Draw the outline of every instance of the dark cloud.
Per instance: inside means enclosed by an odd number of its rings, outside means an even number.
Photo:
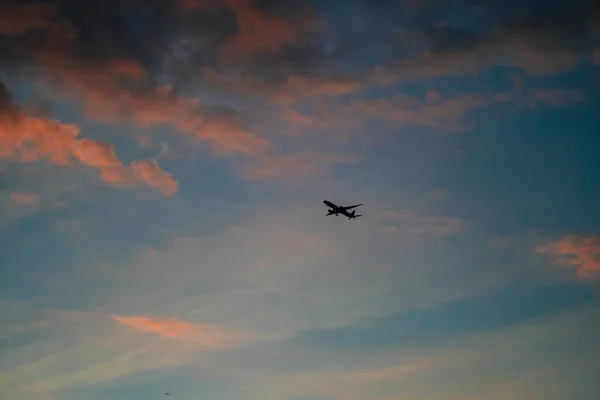
[[[298,2],[242,1],[214,1],[118,0],[106,1],[92,0],[84,2],[75,0],[45,1],[10,0],[3,6],[5,10],[2,20],[6,26],[0,30],[3,67],[11,65],[8,61],[35,64],[43,54],[47,63],[60,63],[66,56],[70,67],[100,69],[109,65],[115,60],[133,59],[149,71],[158,75],[164,73],[164,68],[182,63],[191,63],[196,70],[204,66],[218,67],[223,61],[222,52],[226,50],[242,52],[243,45],[250,47],[250,58],[267,50],[277,51],[278,47],[294,40],[296,24],[308,17],[307,10],[303,11]],[[238,39],[237,47],[231,44]]]
[[[0,80],[0,111],[4,112],[9,109],[10,109],[13,103],[12,95],[9,91],[4,82]]]
[[[389,42],[388,46],[396,49],[396,53],[392,53],[391,61],[395,63],[391,69],[408,76],[434,76],[472,71],[496,65],[512,65],[536,74],[543,74],[559,72],[576,65],[584,59],[591,58],[598,39],[594,32],[599,26],[600,16],[598,4],[589,0],[577,0],[573,2],[566,1],[541,4],[535,1],[517,4],[500,2],[468,2],[471,6],[458,11],[442,13],[443,7],[428,13],[419,8],[419,25],[412,24],[413,29]],[[403,55],[410,42],[422,44],[423,54],[407,62]]]
[[[92,0],[88,1],[68,0],[54,1],[11,0],[3,2],[0,32],[0,69],[5,73],[41,73],[56,78],[57,71],[92,74],[113,68],[116,63],[130,62],[129,76],[137,68],[144,73],[144,79],[132,81],[120,75],[119,84],[132,90],[149,90],[159,82],[172,84],[176,92],[191,87],[191,83],[213,84],[216,76],[222,91],[226,85],[234,92],[258,95],[274,92],[264,87],[285,85],[291,76],[306,79],[334,79],[351,76],[366,82],[391,82],[401,79],[428,78],[449,74],[465,74],[496,65],[508,65],[539,74],[562,72],[593,56],[600,20],[598,6],[591,0],[560,1],[549,4],[535,0],[498,2],[479,0],[464,0],[459,3],[440,0],[417,1],[363,0],[350,3],[340,0],[281,1],[267,0]]]

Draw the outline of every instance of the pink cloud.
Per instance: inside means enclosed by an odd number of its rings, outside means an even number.
[[[312,118],[304,114],[290,109],[288,109],[283,112],[282,117],[285,120],[295,125],[303,127],[311,127],[319,123],[315,118]]]
[[[22,35],[31,31],[38,30],[61,32],[64,34],[72,33],[73,31],[69,24],[56,17],[56,9],[55,4],[38,2],[24,5],[18,5],[10,0],[5,0],[0,15],[0,34],[11,36]]]
[[[237,32],[224,46],[224,50],[229,54],[249,53],[263,50],[272,51],[277,49],[283,45],[301,42],[308,40],[308,34],[315,30],[320,24],[315,13],[304,13],[287,18],[263,12],[257,8],[251,0],[223,0],[219,2],[208,2],[204,0],[180,0],[179,4],[182,12],[187,13],[202,11],[216,10],[217,6],[225,5],[236,13],[238,27]]]
[[[237,12],[238,32],[234,38],[232,43],[236,51],[245,52],[253,52],[259,50],[275,50],[284,44],[288,43],[305,42],[308,38],[308,34],[315,28],[317,21],[314,15],[304,15],[294,18],[294,21],[287,21],[282,18],[262,12],[253,7],[251,1],[247,0],[224,0],[225,3]]]
[[[362,79],[357,77],[326,77],[290,75],[282,82],[273,83],[243,75],[239,76],[231,75],[209,68],[205,68],[200,71],[203,80],[222,92],[244,96],[265,98],[274,105],[288,106],[299,101],[320,98],[334,97],[357,93],[363,88],[366,82]]]
[[[142,184],[149,186],[167,196],[171,196],[178,190],[178,184],[173,178],[154,163],[145,161],[135,161],[129,166],[122,165],[110,144],[99,142],[86,138],[79,138],[80,131],[77,126],[46,118],[31,117],[19,109],[17,105],[13,103],[9,93],[4,92],[0,112],[0,159],[26,163],[44,160],[57,165],[68,166],[73,160],[99,172],[103,181],[112,185],[123,186]]]
[[[211,348],[223,348],[238,344],[246,340],[250,339],[251,335],[227,330],[214,325],[207,325],[195,324],[182,321],[176,318],[160,319],[156,319],[144,316],[121,316],[115,315],[111,317],[116,321],[140,332],[149,333],[168,339],[176,340],[187,343],[196,344]]]
[[[35,206],[37,205],[39,200],[38,199],[35,195],[27,193],[11,192],[10,197],[13,202],[20,205],[31,206]]]
[[[555,262],[560,265],[576,268],[578,276],[583,279],[591,279],[600,276],[600,235],[596,235],[580,237],[569,235],[557,241],[544,244],[536,247],[536,251],[543,254],[549,254],[555,257]]]
[[[110,123],[133,123],[144,129],[163,125],[170,126],[187,138],[209,142],[212,152],[224,156],[242,157],[255,164],[266,163],[272,166],[279,161],[282,168],[289,168],[295,163],[299,170],[307,170],[308,166],[285,157],[278,156],[265,136],[251,131],[235,116],[211,117],[204,104],[197,99],[178,95],[170,85],[157,85],[150,82],[151,74],[135,59],[118,58],[114,56],[103,59],[97,64],[91,64],[79,58],[74,40],[78,32],[51,6],[26,10],[14,7],[10,14],[16,21],[10,29],[10,35],[21,36],[28,45],[21,50],[35,60],[41,71],[42,82],[49,84],[52,94],[66,97],[80,102],[87,116]],[[262,11],[250,0],[225,0],[221,2],[181,0],[174,5],[187,17],[196,12],[205,12],[223,4],[236,13],[238,31],[220,45],[218,54],[234,64],[244,64],[241,60],[252,53],[275,50],[283,45],[306,40],[307,34],[322,26],[314,13],[304,11],[286,16]],[[238,78],[215,71],[198,71],[217,87],[223,85],[236,92],[264,96],[274,103],[285,104],[304,98],[341,95],[353,92],[361,85],[358,79],[339,77],[323,78],[292,75],[282,84],[273,84],[250,78]],[[128,174],[117,168],[118,160],[98,143],[82,142],[75,154],[85,157],[81,161],[99,170],[104,180],[116,184],[127,182],[131,175],[162,191],[172,191],[172,185],[164,184],[166,175],[162,174],[154,162],[137,162],[128,168]],[[28,41],[26,32],[42,29],[49,40],[33,44]],[[71,153],[58,154],[55,150],[52,160],[66,165]],[[140,139],[138,135],[135,139],[143,146],[150,145],[149,140]],[[300,115],[294,115],[296,122],[300,122]],[[146,87],[142,92],[133,88]]]
[[[141,127],[146,128],[163,124],[169,124],[175,127],[178,131],[195,139],[210,142],[213,153],[224,156],[242,155],[246,161],[242,161],[244,167],[240,169],[244,176],[253,179],[269,179],[276,175],[285,173],[299,176],[314,172],[315,167],[320,167],[325,164],[345,162],[335,155],[307,156],[302,155],[285,157],[277,155],[268,139],[253,133],[234,120],[224,118],[207,120],[203,115],[203,107],[198,100],[185,98],[171,94],[171,88],[167,86],[157,87],[141,97],[135,96],[128,91],[115,86],[113,79],[106,74],[83,74],[74,73],[61,75],[65,86],[75,90],[84,101],[86,113],[90,116],[112,122],[119,122],[128,118]],[[131,168],[141,176],[146,176],[140,172],[156,170],[155,164],[147,164],[142,168],[138,163]],[[326,84],[322,90],[344,90],[344,85],[327,88]],[[298,114],[290,114],[296,123],[303,117]],[[158,182],[158,170],[154,175],[157,179],[147,179],[147,183]],[[145,146],[150,145],[146,139],[140,143]],[[110,177],[111,181],[119,181],[118,177]],[[311,123],[306,118],[303,123]],[[303,85],[297,81],[294,85]]]
[[[215,152],[224,155],[242,154],[251,155],[266,151],[270,148],[269,141],[247,130],[237,121],[230,119],[205,119],[203,105],[196,99],[183,97],[173,93],[172,88],[167,85],[156,86],[143,94],[134,94],[129,90],[118,85],[117,78],[119,74],[126,74],[135,80],[144,77],[144,69],[133,61],[119,61],[111,64],[108,70],[87,70],[83,71],[70,68],[64,60],[57,60],[52,57],[45,59],[46,67],[50,69],[51,73],[62,85],[57,93],[83,100],[85,113],[90,117],[109,122],[132,122],[143,128],[148,128],[164,124],[172,126],[180,132],[193,138],[210,142]]]

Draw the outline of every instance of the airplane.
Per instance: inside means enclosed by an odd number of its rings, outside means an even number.
[[[362,215],[356,215],[354,209],[351,213],[347,210],[360,206],[364,204],[360,204],[349,206],[339,206],[327,200],[325,200],[322,202],[330,208],[325,216],[342,214],[350,219],[359,218]]]

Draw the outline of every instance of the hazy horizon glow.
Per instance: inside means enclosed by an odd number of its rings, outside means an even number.
[[[7,0],[0,9],[0,393],[2,399],[82,400],[159,398],[225,400],[531,400],[598,399],[600,369],[600,220],[599,205],[600,8],[590,0],[561,1],[548,5],[537,2],[436,1],[248,0],[43,1]],[[362,203],[359,220],[326,215],[325,199],[344,205]]]

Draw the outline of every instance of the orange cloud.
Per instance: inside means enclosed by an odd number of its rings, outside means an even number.
[[[247,335],[232,332],[213,325],[203,325],[187,323],[176,318],[162,319],[155,319],[143,316],[133,316],[129,317],[121,316],[112,316],[113,319],[138,331],[157,335],[164,338],[173,339],[192,344],[197,344],[211,348],[225,348],[237,344],[241,341],[248,338]]]
[[[276,175],[287,174],[304,175],[313,173],[324,164],[354,161],[344,157],[329,155],[290,156],[286,157],[275,155],[271,144],[265,137],[259,136],[247,130],[236,121],[222,118],[207,120],[203,115],[203,108],[198,100],[184,98],[172,94],[169,86],[159,86],[141,96],[137,96],[124,89],[117,87],[113,78],[108,74],[98,74],[91,72],[85,74],[74,72],[60,76],[66,86],[74,90],[85,100],[85,110],[88,115],[104,120],[115,122],[126,116],[141,127],[146,128],[162,124],[170,124],[181,132],[195,139],[209,142],[214,153],[225,156],[240,155],[248,157],[241,171],[248,179],[271,179]],[[334,84],[330,87],[326,84],[316,86],[313,91],[326,90],[342,92],[354,88],[355,83]],[[147,164],[143,167],[139,164],[133,169],[143,176],[142,172],[156,169],[155,164]],[[307,82],[293,79],[290,84],[299,91]],[[106,175],[106,179],[118,183],[120,177]],[[160,182],[160,179],[148,180],[147,183]],[[159,177],[158,170],[153,176]],[[137,70],[131,66],[132,71]]]
[[[244,52],[252,52],[258,50],[274,50],[287,43],[293,43],[306,40],[306,34],[313,28],[314,19],[298,19],[295,23],[291,23],[281,18],[262,13],[251,6],[249,0],[225,0],[226,3],[237,11],[239,28],[239,31],[234,40],[234,45],[237,50]]]
[[[591,279],[600,275],[600,235],[595,235],[586,237],[566,236],[558,241],[541,245],[536,248],[537,252],[544,254],[550,254],[554,256],[556,264],[577,268],[577,275],[583,279]]]
[[[132,63],[123,62],[118,68],[109,68],[109,72],[86,71],[86,72],[56,69],[64,85],[74,91],[84,100],[86,113],[95,118],[112,122],[129,119],[141,127],[146,128],[162,124],[170,124],[182,133],[198,140],[207,141],[212,144],[212,152],[223,156],[242,155],[248,158],[241,170],[244,176],[250,179],[270,179],[283,173],[301,175],[311,174],[324,164],[352,161],[347,158],[333,155],[318,155],[285,157],[274,154],[271,144],[266,138],[254,134],[233,120],[224,118],[207,120],[203,115],[203,105],[196,99],[189,99],[172,94],[170,86],[158,86],[142,95],[135,95],[126,89],[119,88],[110,71],[125,71],[132,72],[134,77],[139,77],[143,70]],[[309,97],[318,93],[341,93],[355,89],[358,83],[351,81],[340,81],[336,83],[322,82],[309,90],[309,81],[297,79],[290,79],[288,87]],[[145,176],[142,172],[156,169],[155,163],[143,165],[137,164],[133,168],[141,176]],[[120,176],[105,174],[106,179],[116,183],[120,181]],[[160,182],[159,179],[147,179],[147,183]],[[157,172],[153,175],[158,178]]]
[[[225,5],[236,13],[238,29],[236,33],[223,49],[227,52],[232,51],[243,54],[259,51],[271,51],[276,50],[283,45],[307,41],[310,32],[318,26],[316,15],[303,13],[287,19],[277,15],[259,10],[253,5],[251,0],[223,0],[219,2],[200,0],[180,0],[181,10],[186,13],[213,10],[219,6]]]
[[[25,193],[12,192],[10,195],[12,201],[17,204],[22,205],[34,206],[38,204],[38,200],[37,196],[31,194]]]
[[[86,138],[79,138],[80,129],[76,126],[45,118],[32,117],[26,114],[14,104],[9,94],[1,92],[0,117],[0,159],[22,162],[35,162],[43,159],[54,164],[65,166],[70,165],[73,160],[98,171],[102,179],[107,183],[120,186],[138,184],[145,184],[159,191],[166,196],[172,196],[178,189],[178,183],[167,173],[161,170],[156,163],[144,161],[137,161],[128,166],[124,166],[118,159],[111,145]]]
[[[87,116],[109,122],[132,122],[145,129],[167,124],[189,138],[209,142],[212,151],[220,155],[231,156],[241,155],[252,160],[267,160],[272,167],[278,159],[287,169],[293,162],[273,154],[271,143],[263,136],[249,130],[234,116],[213,116],[199,100],[178,95],[170,85],[155,85],[154,76],[136,59],[101,58],[97,64],[92,64],[79,56],[77,44],[73,41],[78,31],[61,17],[55,8],[48,6],[33,10],[14,7],[11,16],[21,24],[10,28],[10,35],[21,37],[26,44],[20,52],[33,59],[40,68],[42,81],[49,84],[53,95],[60,95],[80,101]],[[307,34],[320,26],[315,13],[300,12],[283,14],[262,9],[249,0],[224,0],[220,2],[200,0],[180,0],[175,4],[186,19],[195,12],[205,12],[224,6],[235,12],[238,25],[237,32],[219,46],[221,57],[237,59],[232,61],[239,64],[237,57],[247,57],[251,53],[275,50],[282,45],[306,40]],[[235,92],[263,96],[278,104],[319,96],[336,96],[352,92],[360,86],[360,80],[347,78],[290,77],[281,85],[246,77],[236,78],[205,70],[210,85],[224,85]],[[171,185],[163,185],[165,175],[161,173],[155,163],[138,162],[130,166],[128,174],[117,168],[117,157],[109,157],[109,150],[89,142],[82,143],[76,154],[90,156],[84,158],[89,165],[99,170],[104,180],[118,185],[131,180],[126,175],[132,175],[163,191],[172,191]],[[42,29],[48,40],[41,42],[30,42],[25,34]],[[67,165],[70,152],[60,155],[53,151],[54,161]]]
[[[286,109],[282,115],[282,119],[286,120],[290,122],[295,125],[303,127],[311,127],[319,123],[315,118],[312,118],[304,114],[290,109]]]
[[[7,2],[3,6],[0,15],[0,34],[11,36],[15,36],[24,34],[36,30],[54,31],[66,28],[68,25],[57,20],[55,4],[38,2],[19,6],[12,4],[10,0],[4,0]]]
[[[222,92],[253,97],[254,96],[266,98],[273,104],[287,106],[295,102],[323,97],[332,97],[341,96],[357,92],[365,85],[365,81],[355,77],[327,77],[292,75],[288,76],[283,82],[270,83],[260,79],[255,79],[250,76],[235,77],[227,75],[214,69],[205,68],[200,71],[203,79]]]
[[[180,96],[174,93],[169,85],[160,85],[139,94],[119,85],[118,77],[124,75],[135,80],[145,77],[145,71],[140,65],[132,61],[123,60],[114,62],[105,70],[80,70],[71,68],[65,60],[48,57],[44,61],[52,76],[61,83],[61,88],[56,88],[59,93],[70,97],[74,95],[83,100],[85,113],[90,117],[110,122],[122,122],[131,121],[144,129],[164,124],[172,125],[180,132],[199,140],[211,141],[215,152],[225,155],[239,154],[252,155],[266,151],[270,148],[269,142],[245,129],[238,123],[230,119],[206,119],[203,114],[205,110],[199,100]]]

